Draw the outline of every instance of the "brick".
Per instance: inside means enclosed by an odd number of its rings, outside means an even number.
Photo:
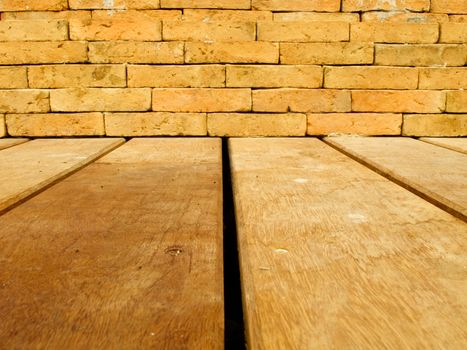
[[[70,9],[113,9],[117,10],[132,9],[156,9],[160,8],[159,0],[114,0],[110,1],[98,0],[69,0],[69,5]]]
[[[185,62],[188,63],[279,63],[279,45],[274,43],[264,42],[237,42],[233,43],[185,43]]]
[[[413,68],[389,67],[380,67],[357,66],[353,67],[326,67],[324,77],[324,87],[329,88],[369,89],[417,89],[418,85],[418,70]]]
[[[440,136],[467,136],[467,114],[415,114],[413,115],[409,114],[404,116],[403,133],[404,136],[415,136],[419,137],[426,136],[431,136],[435,137]]]
[[[0,113],[25,113],[44,112],[48,112],[50,108],[49,105],[49,92],[42,90],[31,90],[0,90]]]
[[[467,43],[467,23],[441,23],[441,29],[440,42],[445,43]]]
[[[351,110],[351,96],[349,91],[339,90],[311,89],[272,89],[267,90],[253,90],[253,111],[258,112],[347,112]]]
[[[253,22],[261,20],[272,20],[273,16],[271,11],[263,11],[241,10],[218,10],[196,9],[184,9],[183,14],[183,19],[189,21],[206,21],[204,22],[213,21],[242,21]]]
[[[125,21],[132,21],[136,22],[150,20],[161,20],[166,19],[176,20],[181,19],[182,15],[182,11],[178,10],[92,10],[92,19],[95,20],[109,20],[109,19]]]
[[[6,135],[5,118],[3,114],[0,114],[0,137],[5,137]]]
[[[184,44],[177,42],[143,42],[121,41],[115,42],[89,42],[89,60],[93,63],[134,63],[173,64],[179,64],[183,63],[184,57]]]
[[[177,88],[172,89],[153,89],[153,105],[152,109],[156,111],[181,112],[226,112],[247,111],[251,111],[251,93],[250,89],[227,89]]]
[[[467,21],[467,14],[465,15],[449,15],[449,20],[450,22],[461,23],[466,23]]]
[[[378,10],[389,11],[417,11],[415,12],[429,11],[430,7],[430,0],[399,0],[395,1],[381,0],[342,0],[342,7],[344,12],[349,12],[372,11]]]
[[[161,8],[187,8],[222,9],[250,9],[250,0],[238,0],[234,1],[230,0],[161,0]]]
[[[431,12],[442,13],[465,14],[467,14],[467,2],[464,0],[431,0]]]
[[[328,21],[333,22],[359,22],[360,20],[359,14],[355,13],[335,13],[313,12],[278,12],[273,14],[274,21],[299,21],[303,22],[312,21],[324,22]]]
[[[408,12],[398,12],[376,11],[366,12],[362,14],[362,22],[373,22],[377,21],[382,22],[394,22],[417,23],[433,23],[448,22],[450,17],[446,14],[418,13]]]
[[[0,23],[0,41],[53,41],[68,40],[68,25],[67,21],[61,20],[19,20],[6,21],[2,20]]]
[[[447,89],[467,89],[467,68],[460,68],[424,68],[420,69],[419,84],[419,89],[432,89],[436,90]]]
[[[340,0],[286,0],[288,1],[280,0],[252,0],[251,4],[253,9],[260,10],[285,11],[309,11],[332,12],[339,12],[340,8]]]
[[[439,113],[444,111],[446,98],[445,93],[438,91],[417,90],[405,91],[390,91],[386,90],[374,91],[376,90],[368,91],[363,90],[359,91],[352,91],[352,111],[361,112],[378,112],[401,113]]]
[[[402,114],[357,113],[332,113],[316,114],[307,114],[308,122],[307,135],[314,135],[350,134],[371,136],[384,135],[401,135]]]
[[[206,123],[206,113],[186,113],[150,112],[148,113],[105,113],[105,119],[106,131],[108,136],[202,136],[207,134]]]
[[[373,44],[361,43],[280,43],[280,62],[283,64],[324,64],[335,65],[366,64],[372,64],[374,57],[374,49]]]
[[[8,114],[6,120],[9,133],[11,136],[32,137],[67,136],[93,136],[104,135],[105,131],[102,113],[95,113],[59,114],[49,113],[47,114]]]
[[[376,22],[364,22],[360,23],[351,24],[351,41],[375,42],[386,43],[435,43],[438,41],[439,33],[439,27],[437,23],[420,24],[389,22],[384,23]]]
[[[128,65],[128,85],[131,87],[157,87],[164,88],[181,87],[185,88],[192,87],[225,87],[225,67],[221,65],[191,65],[183,66],[179,65],[171,66],[156,66],[134,65]]]
[[[4,89],[8,89],[27,88],[28,86],[26,67],[0,67],[0,88]]]
[[[447,98],[446,111],[449,112],[457,112],[455,113],[463,112],[467,112],[467,91],[448,91],[447,94]]]
[[[84,42],[72,42],[67,41],[63,42],[0,42],[0,64],[12,65],[25,64],[58,63],[74,63],[85,62],[87,59],[87,44]]]
[[[306,131],[306,115],[297,113],[277,114],[257,114],[235,113],[214,113],[208,115],[208,132],[210,136],[228,136],[232,137],[239,136],[304,136]]]
[[[50,91],[50,102],[52,111],[63,112],[114,111],[145,111],[150,109],[151,99],[151,90],[144,88],[137,89],[109,88],[74,88],[70,89],[59,89]]]
[[[78,20],[87,20],[91,19],[91,11],[60,11],[56,12],[52,11],[31,11],[29,12],[4,12],[2,15],[2,20],[69,20],[73,19]]]
[[[323,70],[321,66],[301,65],[294,66],[280,65],[276,66],[272,65],[250,65],[232,66],[228,65],[226,73],[226,82],[228,87],[241,87],[264,88],[284,87],[303,88],[317,88],[322,86],[323,74]]]
[[[257,32],[257,40],[262,41],[285,42],[322,42],[345,41],[349,41],[349,23],[345,22],[270,22],[259,22]]]
[[[220,41],[226,42],[233,41],[254,41],[256,34],[256,25],[252,22],[210,22],[188,21],[164,21],[163,26],[163,40],[188,41],[205,41],[203,42]]]
[[[466,47],[462,45],[441,45],[376,45],[375,50],[375,64],[388,66],[392,65],[407,66],[463,66],[466,61]]]
[[[125,66],[121,65],[47,65],[45,66],[32,66],[28,67],[29,86],[35,88],[56,88],[79,87],[126,87],[126,73]]]
[[[0,3],[0,11],[59,11],[68,9],[68,4],[67,0],[2,0]]]

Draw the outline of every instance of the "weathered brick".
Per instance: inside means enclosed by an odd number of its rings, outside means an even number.
[[[283,64],[328,64],[333,65],[368,64],[372,64],[374,57],[374,49],[373,44],[363,43],[336,43],[280,43],[280,62]]]
[[[226,81],[228,87],[244,87],[263,88],[284,87],[307,88],[317,88],[322,86],[323,74],[323,70],[321,66],[303,65],[276,65],[249,65],[231,66],[227,66]]]
[[[343,11],[348,12],[371,11],[379,10],[388,11],[406,11],[406,10],[419,12],[426,11],[430,10],[430,0],[399,0],[395,1],[393,0],[389,1],[385,0],[342,0]]]
[[[70,9],[113,9],[117,10],[132,9],[156,9],[160,8],[159,0],[114,0],[110,1],[96,0],[68,0]]]
[[[69,20],[73,19],[78,20],[87,20],[91,19],[91,11],[30,11],[26,12],[4,12],[2,15],[2,20]]]
[[[341,90],[309,89],[272,89],[267,90],[253,90],[253,111],[258,112],[347,112],[351,110],[351,96],[349,91]]]
[[[238,0],[234,1],[230,0],[161,0],[161,8],[186,8],[223,9],[250,9],[250,0]]]
[[[359,14],[355,13],[335,13],[313,12],[278,12],[273,14],[274,21],[299,21],[303,22],[312,21],[324,22],[328,21],[333,22],[360,22]]]
[[[8,114],[6,120],[8,131],[11,136],[32,137],[65,136],[91,136],[104,135],[105,131],[102,113],[79,113],[73,114],[67,113],[63,114],[51,113],[46,114]]]
[[[419,84],[419,89],[432,89],[436,90],[447,89],[467,89],[467,68],[462,67],[456,68],[424,68],[420,69]]]
[[[61,20],[19,20],[6,21],[2,20],[0,23],[0,41],[53,41],[68,40],[68,25],[67,21]]]
[[[404,116],[403,131],[403,135],[408,136],[416,136],[420,137],[425,136],[431,136],[435,137],[440,136],[467,136],[467,114],[408,114]]]
[[[206,120],[206,113],[184,113],[150,112],[148,113],[106,113],[105,118],[106,132],[108,136],[199,136],[207,135]]]
[[[84,21],[74,20],[70,21],[70,36],[72,40],[86,40],[90,41],[119,40],[152,41],[158,41],[162,39],[161,30],[161,21],[146,19],[148,20],[138,22],[121,20],[105,19],[103,20],[96,20]]]
[[[445,43],[467,43],[467,23],[441,23],[441,31],[440,42]]]
[[[198,43],[185,43],[185,62],[188,63],[278,63],[279,59],[279,45],[275,43],[263,42],[245,42],[223,43]]]
[[[448,22],[450,17],[446,14],[420,13],[408,12],[400,12],[374,11],[369,12],[362,13],[362,22],[373,22],[377,21],[382,22],[394,22],[417,23],[433,23]]]
[[[0,114],[0,137],[2,137],[6,136],[6,135],[5,118],[3,114]]]
[[[467,14],[465,15],[449,15],[449,20],[450,22],[461,23],[467,23]]]
[[[392,65],[407,66],[463,66],[466,61],[466,46],[460,45],[449,45],[376,45],[375,50],[375,64],[388,66]]]
[[[418,85],[418,70],[413,68],[389,67],[380,67],[356,66],[354,67],[326,67],[324,77],[324,86],[327,88],[339,88],[362,89],[417,89]]]
[[[280,0],[252,0],[251,3],[253,9],[261,10],[284,11],[310,11],[333,12],[338,12],[340,8],[340,0],[286,0],[288,1]]]
[[[48,112],[50,108],[49,105],[49,92],[42,90],[33,90],[31,89],[27,90],[0,90],[0,113],[25,113],[44,112]]]
[[[76,112],[99,111],[146,111],[150,109],[151,101],[151,89],[145,88],[133,89],[113,88],[74,88],[72,89],[59,89],[50,91],[50,102],[52,111],[63,112]]]
[[[431,0],[431,11],[433,12],[442,13],[465,14],[467,14],[467,2],[464,0]]]
[[[153,100],[152,109],[156,111],[181,112],[226,112],[247,111],[251,111],[251,93],[250,89],[226,89],[176,88],[171,89],[153,89]]]
[[[299,136],[304,136],[306,131],[306,115],[297,113],[277,114],[261,114],[227,113],[214,113],[208,115],[208,132],[210,136]]]
[[[27,88],[28,86],[26,67],[0,67],[0,88],[5,89]]]
[[[56,88],[79,87],[126,87],[126,73],[125,66],[121,65],[47,65],[45,66],[30,66],[28,70],[29,86],[35,88]]]
[[[162,88],[181,87],[225,87],[225,67],[221,65],[191,65],[183,66],[179,65],[171,66],[157,66],[135,65],[128,65],[128,85],[131,87],[158,87]]]
[[[0,11],[59,11],[64,10],[68,8],[68,4],[67,0],[2,0],[0,3]]]
[[[182,10],[92,10],[92,20],[104,20],[109,19],[127,21],[133,21],[135,22],[151,20],[161,20],[166,19],[177,20],[181,19],[182,15]]]
[[[345,41],[349,41],[349,23],[345,22],[270,22],[258,22],[257,36],[258,40],[263,41],[286,42],[322,42]]]
[[[273,16],[271,11],[263,11],[241,10],[219,10],[197,9],[184,9],[183,14],[183,19],[190,21],[198,21],[202,22],[215,21],[251,21],[253,22],[261,20],[272,20]]]
[[[435,43],[438,41],[439,33],[439,25],[436,23],[420,24],[389,22],[384,23],[376,22],[364,22],[360,23],[351,24],[351,41],[375,42],[388,43]]]
[[[446,111],[449,112],[453,112],[457,113],[462,112],[467,112],[467,91],[448,91],[447,94],[447,98]]]
[[[308,124],[307,135],[351,134],[366,135],[401,135],[402,114],[355,113],[325,113],[323,114],[308,114]]]
[[[377,91],[373,90],[369,91],[362,90],[360,91],[352,91],[352,111],[361,112],[378,112],[401,113],[439,113],[444,111],[446,98],[445,93],[438,91],[415,90],[409,91],[399,91],[381,90]]]
[[[93,63],[129,63],[178,64],[183,63],[184,55],[184,44],[180,42],[144,42],[122,41],[116,42],[89,42],[89,60]]]
[[[206,42],[219,41],[227,42],[232,41],[254,41],[256,34],[256,25],[252,22],[210,22],[188,21],[182,20],[184,21],[164,21],[163,26],[163,40],[188,41],[202,41]]]

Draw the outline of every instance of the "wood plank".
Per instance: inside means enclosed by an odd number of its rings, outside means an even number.
[[[38,139],[4,150],[0,154],[0,212],[44,188],[74,171],[82,167],[123,143],[124,139],[100,139],[94,138],[92,139]]]
[[[230,139],[230,151],[233,180],[248,342],[249,349],[458,349],[467,349],[467,276],[466,272],[467,224],[347,157],[316,139]]]
[[[219,349],[223,347],[222,212],[221,148],[219,139],[188,139],[133,139],[118,149],[3,215],[0,227],[0,308],[2,315],[0,326],[0,344],[5,348],[98,349]]]
[[[402,186],[407,188],[454,215],[467,222],[467,155],[413,139],[402,137],[398,138],[384,137],[380,138],[360,137],[327,137],[326,142],[338,148],[347,154],[389,178]]]
[[[423,137],[425,138],[420,138],[420,140],[439,146],[453,150],[459,152],[466,154],[467,154],[467,138],[433,138]]]
[[[0,139],[0,150],[6,149],[20,144],[24,143],[28,141],[28,139],[22,138],[8,138],[6,139]]]

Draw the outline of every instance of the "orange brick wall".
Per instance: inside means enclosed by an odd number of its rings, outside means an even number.
[[[467,0],[43,0],[0,0],[0,136],[148,136],[152,135],[273,136],[298,136],[343,133],[371,135],[450,136],[467,135]]]

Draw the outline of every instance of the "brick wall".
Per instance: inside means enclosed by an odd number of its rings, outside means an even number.
[[[127,0],[0,0],[0,136],[53,136],[232,135],[296,136],[347,133],[371,135],[456,136],[467,134],[467,13],[467,0]]]

